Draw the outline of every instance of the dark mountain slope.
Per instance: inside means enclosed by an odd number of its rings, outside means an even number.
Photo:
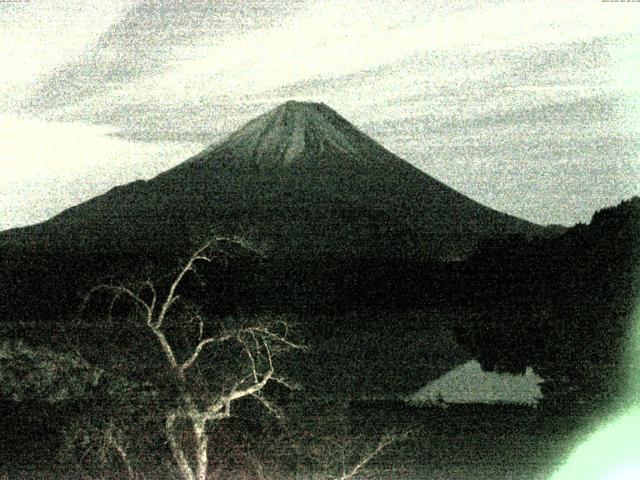
[[[140,181],[118,188],[67,211],[40,225],[7,232],[0,236],[0,245],[30,245],[35,248],[109,253],[125,251],[177,249],[193,239],[220,232],[245,236],[262,245],[269,254],[314,257],[328,255],[367,257],[372,255],[406,258],[457,258],[467,255],[482,238],[515,233],[530,235],[542,234],[543,228],[485,207],[458,193],[420,171],[382,147],[323,104],[288,102],[250,122],[223,142],[211,147],[180,165],[146,182]]]

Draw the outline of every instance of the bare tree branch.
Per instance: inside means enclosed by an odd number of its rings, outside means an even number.
[[[281,343],[293,349],[303,349],[304,347],[289,340],[287,340],[285,336],[277,334],[271,331],[267,328],[258,326],[259,327],[252,327],[249,329],[253,332],[261,334],[274,340],[279,343]]]
[[[244,349],[250,361],[252,373],[254,381],[254,382],[258,382],[258,376],[257,372],[255,359],[249,347],[246,342],[242,339],[241,335],[237,336],[239,342],[240,342]],[[256,340],[254,336],[254,341]]]
[[[115,305],[120,298],[121,297],[121,293],[115,293],[112,297],[108,308],[107,317],[110,320],[114,319],[113,318],[113,310]]]
[[[114,449],[126,468],[128,477],[131,480],[136,480],[137,476],[134,470],[128,457],[127,451],[126,447],[121,444],[116,438],[113,433],[114,426],[110,424],[105,433],[105,438],[108,444]]]
[[[274,369],[270,350],[268,344],[263,341],[263,344],[266,350],[269,368],[262,376],[263,377],[246,388],[240,389],[237,388],[242,382],[237,383],[228,395],[222,397],[221,402],[227,405],[236,400],[254,394],[263,388],[267,384],[274,374]]]
[[[121,295],[125,295],[132,299],[136,305],[146,312],[147,321],[149,324],[152,320],[153,314],[153,309],[151,305],[146,302],[138,295],[128,288],[123,286],[105,284],[101,284],[94,287],[88,292],[84,299],[80,310],[83,311],[91,298],[97,292],[102,291],[111,293],[115,296],[110,305],[109,313],[110,315],[113,304]]]
[[[274,416],[280,421],[283,417],[282,412],[276,406],[271,403],[262,395],[258,392],[254,393],[250,395],[257,400]]]
[[[203,252],[210,248],[215,241],[207,242],[207,243],[192,255],[185,266],[180,271],[170,286],[169,291],[156,321],[155,328],[161,328],[168,311],[175,302],[177,300],[176,291],[185,276],[193,267],[195,262],[200,261],[205,261],[210,263],[212,261],[211,257],[203,255]]]
[[[199,323],[199,330],[198,341],[202,341],[204,332],[204,322],[201,316],[199,315],[197,316]]]
[[[390,445],[407,438],[408,434],[405,433],[400,435],[386,435],[381,438],[377,446],[368,454],[361,458],[361,460],[348,472],[339,477],[338,480],[348,480],[352,478],[365,466],[374,458]]]
[[[137,295],[128,288],[123,286],[105,284],[101,284],[92,288],[89,292],[85,298],[87,302],[93,294],[99,291],[105,291],[113,294],[119,296],[123,294],[128,296],[136,302],[140,306],[146,311],[150,310],[150,306],[143,300]],[[87,303],[83,302],[83,307]]]
[[[302,388],[301,385],[296,382],[293,382],[288,379],[282,377],[278,377],[272,376],[271,380],[289,389],[290,390],[299,390]]]
[[[222,343],[230,339],[232,336],[224,336],[216,338],[210,337],[200,341],[189,358],[179,367],[184,372],[193,365],[206,345],[213,343]]]
[[[163,332],[157,328],[151,327],[151,330],[158,340],[160,344],[161,348],[167,359],[172,369],[178,369],[178,366],[176,358],[172,348]]]
[[[244,249],[262,255],[262,252],[259,252],[242,239],[223,237],[216,237],[205,244],[191,255],[186,264],[179,272],[170,286],[169,291],[163,304],[160,312],[156,321],[156,328],[160,328],[162,325],[170,308],[177,299],[176,291],[187,273],[194,270],[196,263],[201,262],[212,263],[214,256],[211,254],[207,255],[206,252],[216,243],[228,242],[236,244],[240,246]],[[217,252],[223,254],[225,252]]]

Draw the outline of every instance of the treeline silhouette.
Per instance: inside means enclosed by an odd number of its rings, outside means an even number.
[[[640,253],[640,199],[635,197],[616,206],[597,211],[588,225],[578,224],[557,237],[530,241],[517,237],[488,242],[466,262],[464,276],[475,282],[473,315],[457,326],[458,338],[488,370],[522,372],[529,365],[548,380],[542,386],[551,401],[614,399],[621,391],[626,370],[624,351],[628,341],[633,307],[638,299]]]

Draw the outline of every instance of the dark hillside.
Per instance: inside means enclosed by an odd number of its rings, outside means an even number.
[[[485,368],[521,372],[529,364],[549,380],[545,386],[548,393],[589,398],[615,398],[626,368],[621,363],[631,327],[631,313],[639,294],[640,238],[640,198],[634,198],[619,205],[596,212],[589,225],[577,225],[556,238],[532,241],[516,238],[487,245],[476,253],[465,265],[465,278],[482,280],[474,290],[474,322],[460,326],[459,339],[480,359]]]

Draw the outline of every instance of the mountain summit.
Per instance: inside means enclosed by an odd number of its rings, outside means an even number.
[[[365,134],[358,130],[334,110],[322,103],[289,101],[252,120],[233,133],[223,142],[213,145],[195,157],[191,161],[209,158],[221,152],[240,161],[263,168],[288,167],[296,163],[317,163],[328,158],[348,160],[365,165],[365,160],[376,163],[389,153],[380,145]]]
[[[221,142],[148,181],[139,181],[120,187],[71,209],[39,225],[7,232],[0,236],[0,242],[39,245],[51,248],[111,252],[161,249],[170,251],[195,239],[214,234],[241,235],[264,246],[268,253],[278,256],[374,258],[385,256],[396,258],[448,259],[465,257],[483,239],[490,236],[516,234],[534,235],[544,228],[483,206],[439,182],[387,150],[324,104],[289,101],[252,120]]]
[[[358,156],[357,142],[354,142],[358,134],[349,123],[324,104],[289,101],[269,112],[258,117],[230,136],[224,145],[242,158],[251,158],[257,165],[268,166],[286,166],[298,161],[307,161],[327,149],[343,155]]]

